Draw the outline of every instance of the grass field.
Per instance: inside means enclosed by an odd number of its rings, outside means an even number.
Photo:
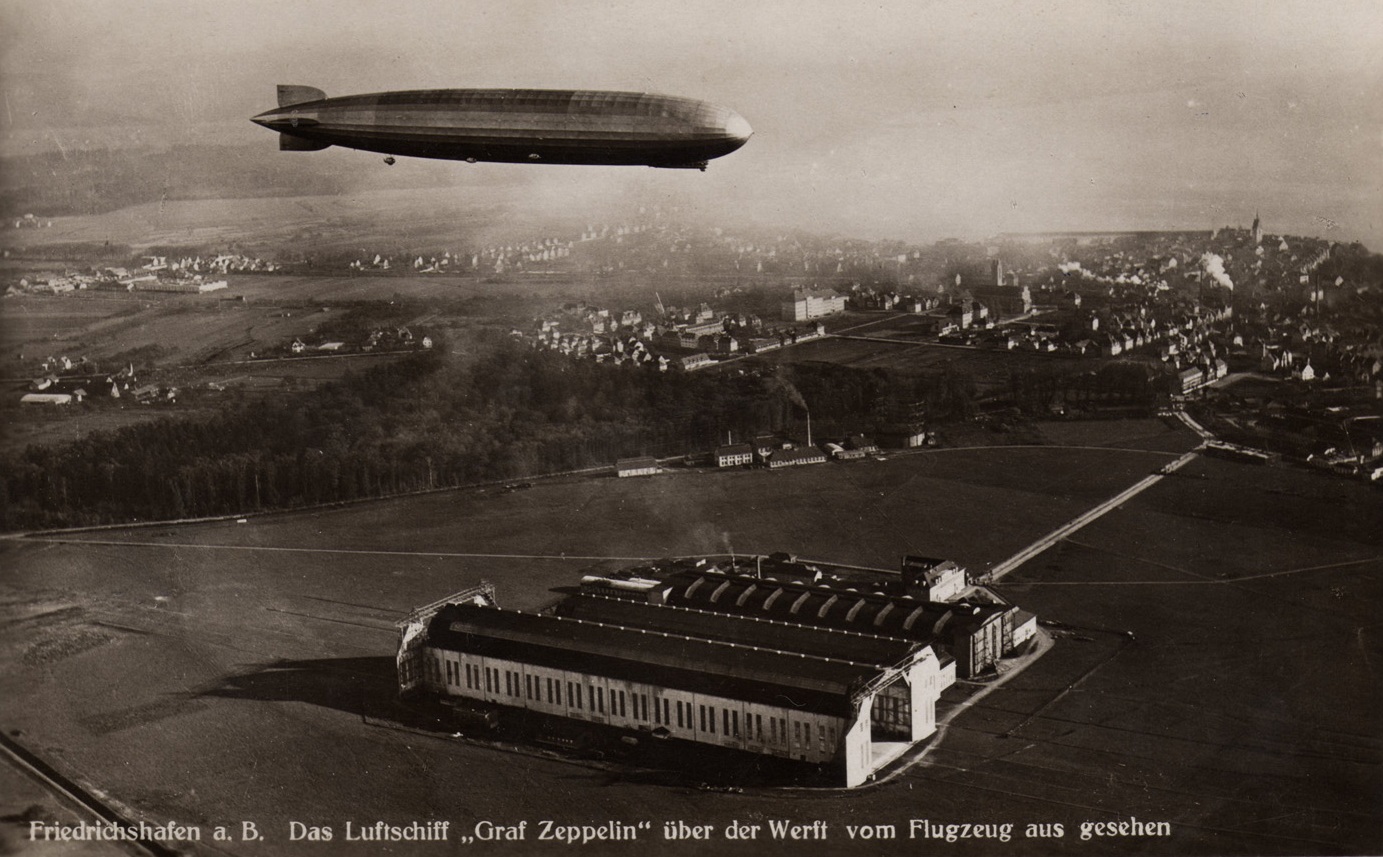
[[[178,407],[154,410],[106,400],[107,389],[89,389],[93,401],[70,409],[19,404],[30,380],[42,374],[41,361],[46,357],[86,358],[107,374],[121,370],[129,361],[139,370],[139,382],[204,392],[210,383],[240,388],[251,394],[278,393],[304,389],[397,357],[359,354],[326,359],[252,361],[250,356],[283,353],[296,336],[317,343],[316,331],[363,302],[376,304],[381,318],[446,340],[454,359],[466,359],[475,326],[499,322],[476,318],[447,301],[504,295],[520,304],[531,299],[525,286],[501,287],[463,280],[438,281],[425,278],[268,276],[230,275],[228,289],[203,295],[78,292],[57,296],[28,296],[6,299],[0,335],[0,421],[5,428],[0,451],[15,451],[33,443],[50,444],[73,439],[93,430],[110,430],[160,417],[207,412],[217,404],[215,395],[198,402],[186,394]],[[402,312],[388,305],[399,299],[410,302]]]
[[[529,491],[474,490],[232,522],[97,531],[58,541],[9,540],[0,549],[7,573],[0,581],[0,726],[140,816],[206,823],[258,820],[267,842],[228,847],[229,853],[297,853],[285,839],[287,819],[327,823],[448,818],[467,831],[480,818],[506,823],[687,820],[722,827],[732,820],[825,819],[832,827],[826,844],[645,841],[600,849],[600,853],[696,853],[729,847],[747,853],[1174,854],[1379,853],[1381,817],[1378,602],[1383,509],[1368,488],[1299,471],[1199,460],[1005,578],[1004,594],[1062,624],[1052,653],[959,716],[925,762],[888,783],[854,792],[709,792],[532,753],[514,753],[436,735],[387,729],[371,714],[391,693],[395,620],[410,608],[483,578],[496,582],[502,604],[534,608],[601,558],[780,549],[843,562],[892,567],[906,551],[954,557],[976,568],[997,561],[1164,463],[1195,440],[1154,420],[1114,424],[1040,427],[1072,448],[945,450],[787,472],[682,473],[647,479],[542,481]],[[934,822],[1062,822],[1066,837],[1049,841],[927,843],[905,838],[911,818]],[[1170,838],[1080,840],[1079,823],[1130,817],[1172,823]],[[901,840],[852,847],[844,823],[899,824]],[[513,853],[544,853],[566,847],[529,841]]]
[[[833,363],[858,368],[882,368],[910,372],[932,372],[950,368],[971,373],[984,389],[1007,386],[1009,372],[1033,368],[1049,368],[1055,371],[1094,370],[1099,361],[1055,356],[1033,352],[1006,351],[997,349],[953,347],[930,342],[913,342],[884,341],[832,337],[808,342],[778,351],[773,351],[755,359],[778,363],[807,362],[811,361]],[[865,336],[880,336],[872,327],[860,332]]]

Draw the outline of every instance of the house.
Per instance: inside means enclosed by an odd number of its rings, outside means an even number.
[[[755,354],[779,348],[782,344],[781,340],[776,336],[767,336],[763,337],[752,337],[743,345],[747,352]]]
[[[760,461],[766,463],[773,452],[779,449],[780,445],[777,439],[770,435],[760,435],[755,437],[751,444],[755,457]]]
[[[974,311],[969,303],[954,304],[947,309],[946,314],[947,319],[955,329],[965,330],[970,328],[974,322]]]
[[[690,371],[710,365],[715,361],[707,354],[703,353],[696,353],[679,358],[679,366],[685,371]]]
[[[718,447],[715,452],[715,459],[718,467],[728,467],[752,464],[754,457],[754,450],[752,446],[746,443],[738,443]]]
[[[1179,372],[1174,379],[1174,392],[1183,395],[1187,394],[1203,386],[1206,382],[1204,374],[1199,367],[1190,367]]]
[[[635,458],[619,459],[615,467],[617,478],[659,474],[660,470],[658,463],[653,457],[644,456]]]
[[[863,454],[876,454],[879,450],[878,445],[862,435],[858,434],[854,434],[849,437],[846,445],[848,450],[857,451]]]
[[[953,561],[926,557],[909,555],[902,558],[901,573],[906,593],[921,601],[936,603],[953,601],[961,597],[968,587],[965,569]]]

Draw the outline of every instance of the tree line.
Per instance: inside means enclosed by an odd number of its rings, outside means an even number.
[[[480,358],[464,363],[426,351],[299,395],[235,402],[211,418],[167,418],[54,446],[33,447],[0,463],[0,528],[35,529],[231,514],[314,505],[598,466],[632,455],[672,456],[708,450],[730,438],[740,441],[769,430],[802,436],[805,412],[760,370],[662,374],[643,366],[601,364],[536,350],[496,333],[482,348]],[[964,417],[973,411],[973,381],[950,374],[919,377],[821,364],[801,364],[777,370],[809,400],[815,435],[872,430],[893,400],[927,401],[931,415]]]

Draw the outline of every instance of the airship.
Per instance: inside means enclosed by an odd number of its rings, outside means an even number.
[[[338,146],[390,155],[476,162],[620,165],[705,170],[709,161],[740,149],[753,133],[747,121],[733,110],[696,99],[648,93],[576,90],[466,89],[398,91],[327,98],[323,91],[310,86],[278,85],[278,108],[254,116],[251,121],[279,133],[280,150],[313,151]]]

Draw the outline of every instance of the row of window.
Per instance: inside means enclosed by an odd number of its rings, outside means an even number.
[[[501,669],[445,660],[446,684],[489,694],[503,694],[515,699],[541,702],[604,715],[612,716],[668,728],[673,726],[672,707],[667,697],[650,699],[648,695],[609,687],[605,692],[592,685]],[[676,728],[782,747],[789,746],[788,718],[769,716],[767,733],[763,713],[744,712],[742,730],[741,710],[676,700]],[[791,749],[811,749],[813,739],[811,722],[793,720]],[[816,752],[827,753],[836,745],[836,726],[816,723]],[[424,659],[425,668],[440,680],[442,671],[437,659]]]

